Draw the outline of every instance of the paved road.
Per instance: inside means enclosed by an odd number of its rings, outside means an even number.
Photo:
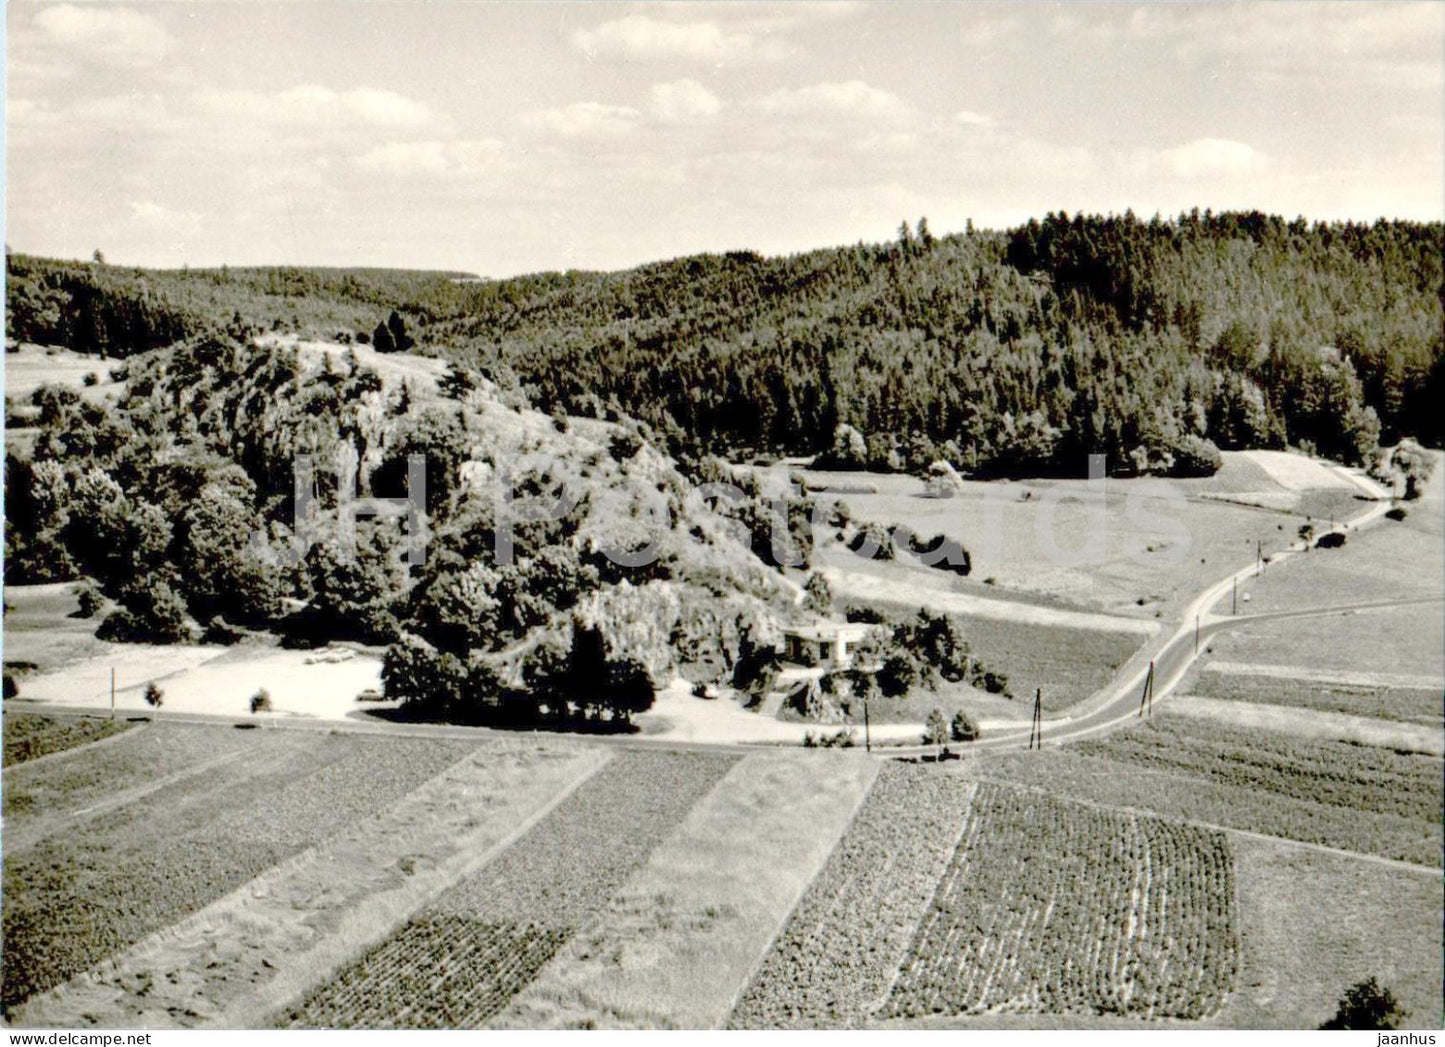
[[[1234,586],[1255,576],[1256,566],[1250,565],[1211,584],[1188,605],[1175,632],[1155,645],[1151,655],[1155,676],[1153,702],[1157,704],[1167,698],[1216,633],[1244,624],[1287,618],[1326,615],[1351,611],[1441,602],[1445,597],[1412,600],[1386,601],[1248,615],[1217,615],[1212,609],[1230,595]],[[1044,738],[1056,744],[1109,731],[1137,718],[1150,665],[1137,662],[1106,689],[1104,700],[1092,700],[1083,714],[1044,723]],[[1381,520],[1391,504],[1382,501],[1334,527],[1332,532],[1348,534]],[[1027,745],[1029,732],[1026,728],[977,742],[977,748],[1016,748]],[[1272,557],[1267,570],[1276,569],[1278,564],[1305,551],[1305,543],[1298,542]]]

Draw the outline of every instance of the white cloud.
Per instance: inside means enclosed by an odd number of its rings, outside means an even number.
[[[42,9],[34,18],[34,24],[45,40],[70,56],[136,68],[154,65],[166,57],[174,43],[163,25],[154,19],[128,8],[97,4],[60,4]]]
[[[1264,166],[1264,157],[1247,143],[1217,138],[1201,138],[1161,152],[1160,157],[1168,170],[1179,177],[1189,179],[1235,177],[1254,173]]]
[[[583,137],[587,138],[610,137],[627,134],[635,129],[641,115],[636,108],[591,102],[582,102],[532,113],[526,120],[531,126],[565,137],[574,138]]]
[[[277,92],[262,92],[247,90],[203,91],[195,97],[196,104],[204,111],[219,116],[259,123],[299,127],[305,126],[332,127],[351,125],[395,129],[420,129],[434,124],[437,118],[426,106],[392,92],[367,88],[339,92],[309,83]]]
[[[464,176],[480,174],[493,166],[502,154],[503,144],[495,139],[474,140],[391,142],[373,148],[357,159],[357,164],[364,169],[397,175],[423,174],[437,176]]]
[[[982,50],[991,49],[1004,40],[1016,36],[1023,26],[1018,18],[1010,17],[976,17],[966,22],[960,29],[959,42],[967,48]]]
[[[785,57],[786,47],[742,29],[725,30],[713,21],[674,22],[641,15],[629,16],[605,22],[593,29],[579,29],[572,36],[573,44],[591,57],[643,60],[681,59],[697,60],[720,64],[758,59],[770,60]]]
[[[693,79],[682,79],[672,82],[653,85],[649,93],[649,111],[654,118],[664,123],[684,123],[706,119],[719,113],[722,107],[720,99],[712,92]]]
[[[150,201],[132,201],[129,205],[133,222],[155,233],[184,236],[195,236],[202,230],[202,221],[200,216],[194,212],[173,210]]]
[[[1393,85],[1399,65],[1406,64],[1418,67],[1407,86],[1439,92],[1440,79],[1428,72],[1441,69],[1440,53],[1445,44],[1445,5],[1434,3],[1348,3],[1326,0],[1319,2],[1259,3],[1153,4],[1133,8],[1126,14],[1113,5],[1075,5],[1049,19],[1051,33],[1096,45],[1144,43],[1169,49],[1184,62],[1224,63],[1236,69],[1273,72],[1292,77],[1314,74],[1336,82],[1349,69]]]
[[[961,125],[973,127],[990,128],[994,127],[996,122],[992,116],[968,110],[962,110],[954,114],[954,121]]]
[[[892,93],[871,86],[860,80],[851,81],[821,83],[797,89],[781,89],[759,99],[756,104],[762,112],[777,116],[839,116],[857,119],[906,119],[911,113],[906,103]]]

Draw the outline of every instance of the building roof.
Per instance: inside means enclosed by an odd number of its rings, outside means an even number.
[[[814,641],[833,640],[860,640],[867,636],[875,626],[868,623],[838,622],[825,621],[803,625],[785,625],[781,628],[785,636],[795,636],[801,639]]]

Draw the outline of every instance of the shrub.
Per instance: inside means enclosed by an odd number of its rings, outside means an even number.
[[[87,387],[93,387],[98,385],[99,377],[97,373],[93,372],[88,372],[83,376],[82,381],[83,385]]]
[[[867,442],[862,433],[851,425],[844,423],[836,427],[832,446],[814,459],[815,468],[842,470],[858,470],[866,467],[868,455]]]
[[[1325,1030],[1394,1030],[1410,1015],[1402,1009],[1389,989],[1380,986],[1375,978],[1371,978],[1350,988],[1340,1000],[1336,1015],[1320,1027]]]
[[[850,550],[869,559],[880,560],[892,560],[896,557],[891,532],[881,524],[870,522],[859,528],[847,546]]]
[[[105,618],[96,634],[99,639],[117,642],[152,643],[160,644],[181,642],[190,638],[185,605],[179,596],[163,581],[135,587],[122,596],[122,606]]]
[[[1192,435],[1184,435],[1172,447],[1173,459],[1172,474],[1177,477],[1203,477],[1212,476],[1222,467],[1223,461],[1218,447],[1208,439]]]
[[[1346,535],[1342,532],[1334,531],[1321,536],[1315,544],[1317,548],[1325,549],[1340,548],[1346,543]]]
[[[163,705],[164,692],[160,689],[154,680],[147,682],[143,692],[143,697],[145,701],[150,707],[158,709]]]
[[[907,650],[895,649],[884,656],[876,677],[881,693],[886,697],[897,697],[907,694],[909,690],[921,681],[923,667],[920,659]]]
[[[980,665],[975,665],[971,682],[974,686],[982,689],[991,694],[1008,694],[1008,678],[1007,674],[997,671],[987,669]]]
[[[926,722],[922,740],[924,745],[945,745],[949,739],[949,725],[941,709],[936,708],[931,711]]]
[[[619,429],[613,433],[609,441],[608,450],[614,460],[621,462],[631,459],[642,449],[643,442],[637,434],[627,429]]]
[[[249,703],[250,712],[253,714],[272,711],[273,706],[271,697],[269,693],[265,688],[261,688],[250,698]]]
[[[104,606],[104,600],[98,589],[94,585],[87,584],[80,587],[78,593],[79,617],[87,619],[95,617]]]
[[[1404,507],[1396,506],[1387,511],[1384,515],[1387,519],[1398,522],[1406,519],[1408,512]]]
[[[958,710],[955,715],[950,726],[950,733],[952,740],[962,742],[974,742],[980,737],[980,731],[978,727],[967,715],[963,710]]]
[[[217,615],[208,624],[202,638],[206,644],[231,645],[237,643],[244,638],[246,634],[244,630],[225,621],[222,616]]]
[[[5,673],[3,677],[3,698],[8,699],[16,697],[19,693],[18,685],[11,674]]]
[[[971,573],[971,556],[959,541],[943,534],[938,534],[924,544],[915,533],[909,532],[905,540],[909,552],[920,559],[924,559],[928,566],[949,571],[965,577]]]
[[[826,614],[831,610],[833,602],[833,595],[831,587],[825,577],[818,573],[812,573],[809,578],[804,589],[805,595],[805,605],[809,610],[822,614]]]

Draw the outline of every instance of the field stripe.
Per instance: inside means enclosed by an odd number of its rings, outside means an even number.
[[[885,1003],[922,917],[969,821],[967,816],[977,783],[954,774],[941,774],[932,768],[889,761],[885,764],[858,814],[778,936],[729,1019],[729,1028],[856,1028]]]
[[[1304,666],[1253,663],[1219,660],[1202,665],[1202,671],[1230,675],[1258,676],[1293,681],[1304,681],[1345,686],[1378,687],[1418,690],[1438,690],[1445,687],[1445,677],[1437,675],[1426,675],[1340,670],[1325,670]]]
[[[477,1028],[499,1013],[579,928],[600,912],[616,888],[627,881],[739,759],[731,754],[672,753],[638,748],[623,750],[499,856],[471,876],[457,881],[434,903],[405,926],[316,989],[289,1016],[290,1025],[317,1028]]]
[[[187,766],[139,785],[112,793],[85,808],[72,811],[63,810],[26,820],[10,829],[6,835],[5,844],[6,854],[12,856],[24,852],[46,838],[57,835],[61,830],[73,828],[73,823],[96,817],[140,800],[170,786],[212,771],[251,753],[258,747],[255,743]],[[124,735],[116,735],[93,744],[98,745]],[[55,756],[68,755],[72,750]]]
[[[355,823],[338,835],[273,868],[194,915],[154,935],[76,979],[25,1004],[16,1024],[71,1027],[79,1023],[123,1028],[192,1026],[255,1027],[362,949],[379,940],[459,878],[482,866],[541,818],[610,758],[604,749],[569,746],[481,746],[378,816]]]
[[[514,1028],[601,1027],[658,1028],[720,1028],[776,934],[826,860],[869,789],[880,765],[856,754],[781,752],[751,755],[735,766],[613,898],[599,916],[556,957],[492,1024]]]
[[[77,754],[88,754],[109,744],[113,744],[126,734],[140,734],[151,727],[151,723],[142,723],[132,724],[127,721],[121,721],[127,724],[118,731],[89,742],[60,749],[40,756],[4,764],[4,773],[7,779],[24,768],[28,769],[49,764]],[[23,707],[15,707],[12,715],[25,716],[38,716],[43,714],[26,712]],[[89,717],[71,717],[70,719],[79,720],[90,719]]]
[[[837,594],[863,600],[909,608],[925,605],[934,611],[1076,629],[1153,636],[1161,631],[1160,622],[1098,612],[1077,611],[1008,599],[978,596],[970,593],[939,589],[927,585],[897,582],[866,573],[826,565],[818,568]]]
[[[1378,718],[1260,702],[1246,702],[1195,695],[1182,695],[1180,701],[1170,707],[1172,714],[1225,724],[1232,727],[1271,731],[1309,740],[1339,741],[1425,754],[1437,757],[1445,756],[1445,736],[1437,726],[1383,720]]]

